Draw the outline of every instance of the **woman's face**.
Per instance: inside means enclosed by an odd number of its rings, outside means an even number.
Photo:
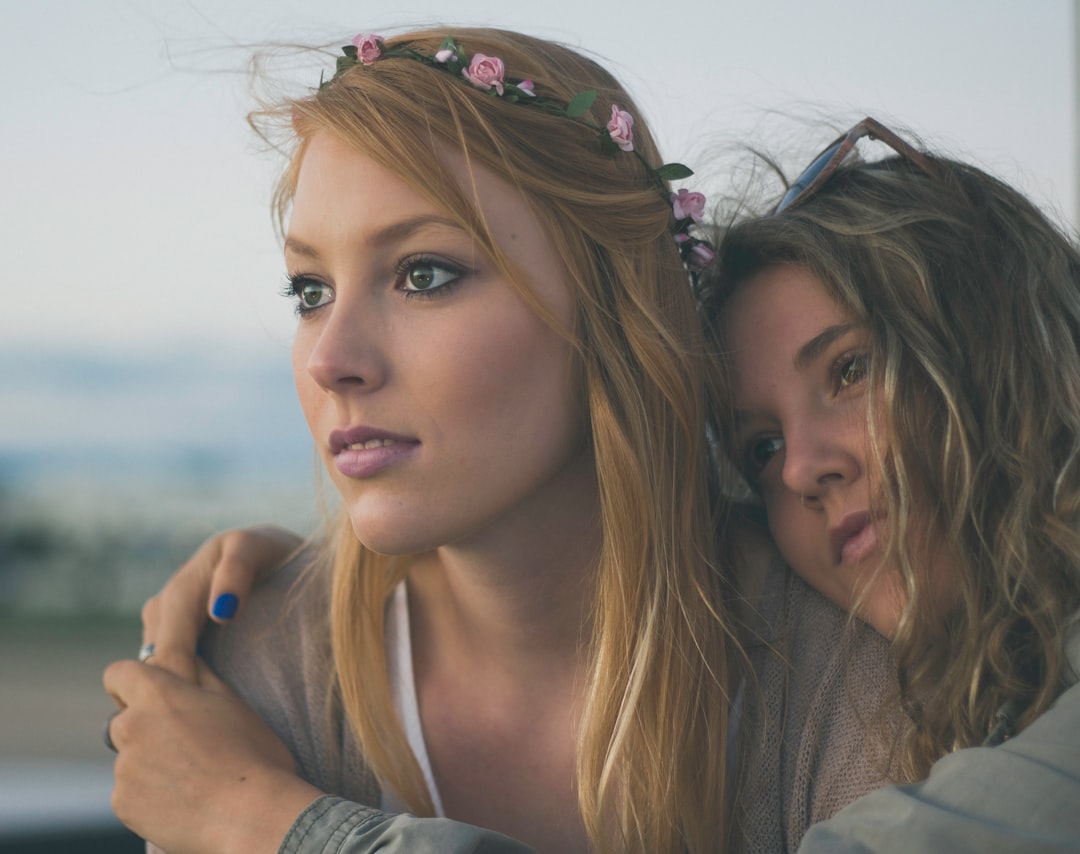
[[[771,532],[785,560],[802,578],[838,605],[848,610],[863,595],[859,615],[885,636],[894,635],[903,605],[895,571],[881,565],[886,528],[874,485],[879,482],[868,433],[866,332],[835,301],[813,274],[798,266],[784,265],[768,268],[741,285],[727,305],[724,322],[731,353],[738,424],[738,446],[742,469],[764,499]]]
[[[293,351],[293,368],[300,401],[317,447],[362,543],[383,554],[412,554],[451,544],[469,548],[487,539],[513,548],[515,531],[531,530],[593,495],[594,472],[571,346],[532,311],[515,289],[453,220],[394,174],[327,133],[313,136],[301,164],[285,248],[286,263],[301,315]],[[572,327],[573,306],[562,263],[547,236],[515,190],[480,166],[469,177],[463,162],[447,156],[467,188],[474,179],[482,210],[500,246],[530,277],[535,295],[567,329]]]

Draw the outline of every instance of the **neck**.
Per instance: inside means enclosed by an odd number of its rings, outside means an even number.
[[[470,669],[482,668],[503,671],[518,681],[523,670],[577,667],[581,648],[588,642],[593,606],[593,585],[600,540],[597,488],[592,467],[573,476],[577,481],[570,490],[563,483],[558,491],[565,500],[530,506],[498,526],[491,526],[481,535],[418,557],[408,575],[415,654],[421,662],[442,670],[466,661]]]

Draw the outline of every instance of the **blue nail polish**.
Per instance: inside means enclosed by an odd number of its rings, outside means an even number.
[[[231,593],[226,593],[221,595],[215,600],[212,610],[212,614],[215,618],[223,620],[229,620],[235,615],[238,605],[238,600],[237,596]]]

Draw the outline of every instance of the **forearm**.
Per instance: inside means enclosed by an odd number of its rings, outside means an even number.
[[[238,780],[232,796],[226,799],[231,817],[226,819],[228,827],[222,837],[226,842],[220,850],[232,854],[257,854],[277,850],[289,850],[286,845],[294,827],[313,805],[324,796],[323,792],[297,777],[272,773],[261,780]]]
[[[148,833],[147,854],[206,854],[210,852],[228,852],[232,854],[264,854],[268,852],[301,850],[286,847],[286,843],[309,810],[324,794],[318,789],[290,774],[270,775],[257,771],[252,775],[241,775],[227,791],[219,789],[210,806],[200,809],[197,830],[185,820],[182,827],[171,827],[159,823],[151,828]],[[167,835],[159,838],[161,847],[153,843],[159,832]],[[324,851],[320,847],[302,849],[306,851]]]
[[[927,780],[912,786],[888,787],[861,798],[829,820],[810,828],[799,849],[799,854],[822,854],[826,852],[873,854],[913,851],[929,852],[992,851],[998,854],[1080,851],[1080,685],[1074,685],[1059,698],[1056,704],[1023,732],[999,747],[962,749],[938,761]]]

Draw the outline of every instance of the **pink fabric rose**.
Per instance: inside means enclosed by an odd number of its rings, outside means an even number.
[[[365,65],[370,65],[380,58],[382,54],[382,49],[383,37],[372,34],[359,34],[352,39],[352,44],[357,48],[359,60]]]
[[[454,56],[455,51],[447,47],[436,52],[434,57],[437,62],[441,64],[446,64],[450,58]]]
[[[463,76],[476,87],[485,90],[494,88],[500,96],[504,94],[503,76],[505,71],[503,61],[496,57],[490,57],[477,52],[472,58],[469,67],[462,70]]]
[[[535,97],[533,80],[527,79],[521,81],[517,84],[517,88],[524,94],[530,97]]]
[[[692,192],[685,189],[679,189],[677,193],[673,193],[671,198],[674,217],[677,221],[689,218],[696,222],[702,222],[706,198],[701,192]]]
[[[626,153],[634,150],[632,129],[634,121],[631,114],[619,109],[617,105],[613,104],[611,110],[611,118],[606,127],[612,141],[619,148]]]

